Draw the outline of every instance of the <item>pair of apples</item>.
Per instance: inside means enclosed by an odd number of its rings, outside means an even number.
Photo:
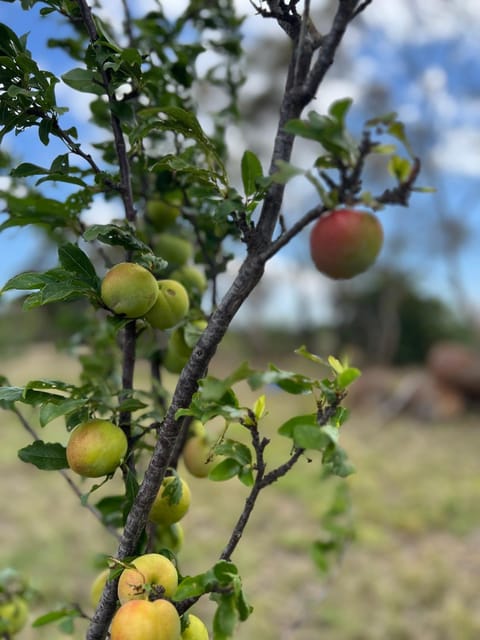
[[[122,462],[127,452],[128,442],[124,431],[119,427],[110,421],[101,419],[93,419],[78,425],[72,432],[67,443],[66,454],[68,465],[75,472],[84,477],[96,478],[112,474]],[[179,480],[181,488],[181,495],[178,503],[169,499],[168,485],[175,480],[173,476],[166,476],[163,481],[151,510],[150,519],[158,524],[170,525],[179,521],[186,513],[190,505],[191,493],[188,485],[181,477]]]
[[[122,262],[117,264],[106,273],[101,285],[101,297],[104,304],[117,315],[121,315],[132,319],[144,317],[152,327],[163,330],[173,327],[185,317],[189,309],[189,299],[187,291],[181,283],[173,279],[167,279],[157,280],[150,271],[138,264],[130,262]]]
[[[110,633],[111,640],[209,640],[208,630],[202,620],[193,614],[188,614],[183,630],[178,612],[170,600],[174,595],[178,585],[178,575],[175,565],[165,556],[155,553],[147,553],[135,559],[121,574],[118,582],[117,593],[120,606],[113,618]],[[110,573],[108,568],[99,574],[92,586],[91,596],[92,604],[97,605]]]

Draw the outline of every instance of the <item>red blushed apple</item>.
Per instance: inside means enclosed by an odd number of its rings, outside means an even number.
[[[367,270],[375,261],[381,249],[383,242],[383,230],[379,221],[373,214],[363,211],[352,209],[337,209],[324,215],[318,219],[311,231],[310,240],[310,248],[312,260],[319,271],[333,279],[349,279]]]
[[[145,600],[130,600],[120,607],[113,618],[110,633],[111,640],[181,640],[181,622],[176,609],[168,600],[160,599],[152,602]]]

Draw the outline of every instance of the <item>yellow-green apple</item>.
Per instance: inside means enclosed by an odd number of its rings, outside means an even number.
[[[123,430],[108,420],[94,419],[77,425],[70,435],[67,445],[66,452],[67,460],[70,468],[81,476],[95,478],[111,474],[122,462],[127,452],[128,445],[126,436]]]
[[[157,524],[164,525],[172,524],[182,519],[187,512],[189,508],[191,500],[191,494],[189,486],[183,478],[179,478],[181,489],[181,495],[177,503],[175,502],[169,492],[168,487],[175,480],[175,476],[168,476],[164,478],[150,511],[149,519]]]
[[[27,603],[25,599],[19,595],[12,595],[1,599],[0,600],[0,637],[4,638],[9,638],[23,629],[27,621],[29,612]]]
[[[138,557],[131,563],[131,567],[125,568],[121,574],[118,583],[117,592],[119,600],[122,604],[130,600],[137,599],[148,599],[151,594],[158,597],[164,597],[171,598],[177,589],[178,583],[178,574],[175,566],[169,559],[162,555],[157,553],[148,553]]]
[[[173,374],[178,374],[182,371],[188,360],[188,356],[182,356],[177,353],[171,348],[170,344],[168,344],[162,363],[166,370]]]
[[[155,548],[159,550],[166,548],[174,553],[178,553],[182,548],[184,537],[184,531],[181,522],[177,522],[170,525],[157,525],[154,538]]]
[[[147,202],[146,209],[147,219],[157,231],[163,231],[173,224],[179,215],[180,213],[180,201],[168,201],[159,197],[155,197]]]
[[[334,210],[320,217],[312,228],[310,236],[310,249],[312,260],[319,271],[333,279],[349,279],[367,270],[375,261],[381,249],[383,242],[383,230],[378,218],[369,212],[348,208]]]
[[[172,373],[180,373],[187,362],[194,345],[208,324],[204,319],[197,319],[185,326],[178,327],[172,331],[167,346],[166,352],[164,357],[163,364],[168,371]]]
[[[138,264],[129,262],[123,262],[117,264],[108,271],[102,281],[101,288],[101,296],[105,305],[116,314],[125,316],[129,318],[139,318],[144,316],[154,304],[158,295],[158,287],[156,279],[150,271]]]
[[[110,572],[110,568],[106,568],[99,572],[93,581],[90,588],[90,603],[93,608],[97,606],[109,576]]]
[[[172,266],[181,266],[187,263],[193,255],[193,246],[189,241],[176,235],[169,233],[163,233],[158,235],[154,242],[154,249],[156,254],[167,261]]]
[[[181,640],[181,621],[176,609],[172,603],[163,599],[157,599],[152,602],[147,600],[131,600],[122,605],[114,615],[110,630],[110,640]]]
[[[181,635],[181,640],[209,640],[209,634],[206,626],[200,618],[193,614],[188,614],[187,621],[187,625]]]
[[[155,302],[152,307],[145,316],[146,319],[152,327],[164,330],[172,327],[179,323],[186,315],[189,309],[189,299],[188,294],[185,288],[180,282],[170,279],[158,280],[157,288],[158,294]]]
[[[206,477],[211,469],[218,463],[218,457],[212,452],[212,444],[206,434],[201,435],[192,435],[186,439],[182,452],[183,462],[188,472],[195,477],[200,478]]]
[[[184,265],[176,269],[170,274],[171,278],[178,281],[184,285],[189,292],[204,293],[208,284],[204,272],[191,265]]]

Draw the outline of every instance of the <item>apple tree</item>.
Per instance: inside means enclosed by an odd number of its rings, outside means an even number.
[[[25,313],[39,313],[45,305],[80,304],[82,322],[74,337],[81,371],[77,384],[38,377],[22,387],[10,386],[6,370],[0,390],[0,402],[32,434],[32,443],[18,451],[22,461],[67,477],[76,495],[115,537],[116,546],[96,587],[97,607],[92,617],[74,607],[46,612],[34,625],[85,617],[87,639],[137,640],[209,637],[204,622],[188,612],[199,599],[210,597],[217,612],[208,624],[216,640],[233,637],[237,624],[252,613],[233,557],[261,492],[289,472],[302,472],[298,464],[315,450],[325,473],[345,477],[354,469],[338,440],[348,413],[341,403],[359,371],[328,354],[317,355],[300,345],[296,353],[319,366],[315,377],[269,365],[258,371],[245,362],[221,377],[209,366],[238,310],[261,279],[267,262],[309,224],[316,222],[311,251],[317,268],[335,277],[352,277],[370,266],[380,249],[382,236],[377,214],[387,205],[407,205],[420,168],[396,114],[374,115],[355,136],[346,124],[353,106],[349,97],[336,101],[325,114],[315,111],[315,98],[350,24],[373,3],[369,0],[337,0],[329,23],[314,25],[312,1],[260,0],[242,7],[259,21],[274,21],[291,48],[269,165],[266,169],[252,149],[229,155],[228,126],[242,118],[240,97],[247,72],[243,44],[243,19],[232,0],[191,1],[172,18],[166,9],[175,3],[152,2],[151,10],[141,14],[136,3],[122,0],[110,16],[99,0],[17,0],[23,10],[37,12],[49,31],[48,47],[70,57],[71,68],[59,77],[36,61],[29,50],[29,37],[0,23],[0,140],[29,135],[30,157],[10,166],[10,188],[0,192],[4,217],[0,230],[33,225],[55,245],[59,261],[51,270],[20,272],[3,285],[3,291],[21,291]],[[250,491],[216,564],[193,576],[177,563],[179,523],[191,503],[188,481],[177,472],[181,457],[191,473],[218,483],[235,477]],[[309,414],[286,416],[277,437],[291,439],[290,455],[277,467],[269,467],[264,454],[270,442],[261,430],[268,413],[267,384],[286,394],[303,394],[312,398]],[[315,186],[318,201],[288,226],[281,214],[284,193],[291,179],[299,176]],[[8,639],[19,629],[15,604],[25,591],[0,585],[1,635]],[[60,82],[89,102],[88,127],[76,126],[58,98]],[[364,170],[372,156],[382,158],[391,181],[377,194],[365,183]],[[295,141],[317,145],[312,167],[293,166],[290,158]],[[40,429],[58,417],[65,421],[66,445],[43,440]],[[117,218],[94,222],[84,215],[100,202],[119,204]],[[146,359],[152,376],[148,389],[135,384],[136,365]],[[241,259],[225,294],[218,285],[235,255]],[[253,406],[245,406],[235,388],[241,381],[257,394]],[[212,442],[208,433],[211,420],[223,420],[223,435]],[[35,145],[51,154],[48,162],[35,163]],[[81,477],[94,479],[86,496],[75,483]],[[215,62],[204,72],[198,61],[208,52]],[[96,499],[96,489],[116,486],[108,498]],[[173,392],[165,387],[165,375],[176,376]],[[232,436],[231,424],[241,425],[244,438]],[[26,419],[23,405],[33,407],[35,419]],[[5,10],[15,0],[1,0]]]

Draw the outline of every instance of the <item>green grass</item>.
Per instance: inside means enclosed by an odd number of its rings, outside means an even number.
[[[474,416],[452,424],[427,425],[403,419],[383,425],[375,415],[353,415],[344,427],[343,442],[358,471],[346,481],[352,500],[355,538],[327,578],[317,571],[310,555],[310,543],[321,535],[321,521],[338,480],[322,481],[318,459],[300,461],[291,474],[264,492],[234,559],[243,574],[246,592],[256,610],[239,629],[237,639],[294,640],[325,638],[332,640],[473,640],[480,637],[480,611],[478,593],[480,523],[479,426]],[[2,511],[0,526],[0,567],[13,566],[25,573],[41,595],[33,606],[32,619],[61,603],[78,602],[89,613],[88,590],[97,570],[93,567],[97,553],[115,553],[115,541],[79,502],[60,474],[41,472],[16,458],[16,450],[30,440],[12,415],[2,411],[2,446],[0,450],[0,488]],[[185,545],[180,555],[181,570],[187,575],[205,570],[218,558],[241,508],[247,490],[236,480],[218,484],[189,477],[194,506],[184,519]],[[8,374],[13,384],[21,384],[31,378],[75,376],[75,368],[64,357],[41,349],[2,364],[2,372]],[[278,393],[267,396],[269,415],[264,424],[265,433],[272,438],[269,459],[272,465],[288,455],[288,441],[275,435],[277,426],[287,417],[305,409],[306,398],[284,397]],[[55,640],[65,637],[55,626],[39,630],[26,629],[19,637]],[[65,438],[60,424],[46,427],[45,439]],[[197,605],[197,611],[209,621],[214,611],[206,598]],[[84,627],[78,625],[75,638],[84,638]],[[87,480],[83,486],[86,491],[91,485]]]

